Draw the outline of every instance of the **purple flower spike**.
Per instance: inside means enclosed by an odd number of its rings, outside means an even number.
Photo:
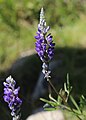
[[[3,82],[4,88],[5,86],[4,91],[4,96],[3,97],[5,102],[7,102],[10,109],[12,111],[11,114],[14,118],[19,115],[19,110],[22,103],[22,101],[18,96],[18,92],[19,94],[20,87],[19,87],[15,89],[16,82],[15,81],[10,75],[6,80],[6,82]]]
[[[50,27],[48,26],[46,26],[45,16],[44,15],[44,11],[42,7],[40,14],[40,21],[38,25],[38,29],[37,34],[35,37],[36,41],[37,40],[35,44],[36,48],[36,50],[39,56],[42,61],[43,62],[47,63],[48,62],[53,58],[54,52],[55,43],[53,43],[53,38],[52,40],[53,36],[52,38],[51,33],[47,35],[48,30],[49,32]]]

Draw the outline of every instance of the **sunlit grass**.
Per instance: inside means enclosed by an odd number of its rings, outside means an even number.
[[[85,28],[86,24],[86,16],[81,16],[81,20],[80,18],[76,23],[68,25],[68,26],[63,27],[59,29],[58,27],[55,27],[54,35],[55,37],[56,45],[58,46],[62,46],[75,47],[82,48],[86,48],[86,26]]]

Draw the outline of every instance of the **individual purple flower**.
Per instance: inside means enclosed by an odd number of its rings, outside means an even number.
[[[4,88],[4,97],[3,95],[4,101],[8,103],[8,107],[9,107],[11,111],[11,116],[12,114],[13,118],[16,118],[16,120],[20,119],[19,118],[20,107],[22,103],[22,101],[18,96],[18,92],[19,94],[20,87],[16,88],[15,87],[16,83],[14,79],[10,76],[6,79],[6,82],[3,82]]]
[[[53,39],[51,38],[53,38],[51,34],[49,34],[47,35],[48,30],[49,32],[50,27],[48,26],[46,26],[46,20],[45,22],[44,11],[42,7],[40,14],[40,23],[38,25],[37,37],[36,35],[35,38],[37,40],[35,44],[36,48],[36,50],[39,56],[43,63],[44,62],[49,62],[53,57],[54,53],[54,49],[55,43],[53,43]]]

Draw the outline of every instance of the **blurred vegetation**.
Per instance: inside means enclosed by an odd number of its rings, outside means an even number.
[[[86,1],[84,0],[34,0],[20,0],[0,0],[0,70],[3,70],[7,68],[12,64],[14,60],[20,56],[21,56],[22,52],[25,52],[29,50],[34,48],[34,43],[35,41],[34,36],[36,32],[37,28],[37,24],[39,19],[39,12],[41,7],[44,7],[46,15],[45,14],[47,23],[52,29],[52,33],[53,33],[56,44],[56,45],[61,46],[80,46],[85,47],[85,43],[86,35],[85,36],[86,30],[86,15],[85,17],[86,9]]]
[[[64,48],[68,47],[78,49],[76,48],[83,49],[81,50],[86,49],[86,0],[0,0],[0,73],[1,75],[3,70],[4,71],[11,66],[14,61],[22,56],[28,55],[29,52],[33,52],[35,45],[34,46],[35,41],[34,37],[36,33],[37,29],[37,25],[39,20],[39,13],[42,6],[45,10],[45,14],[47,23],[51,28],[52,35],[54,36],[54,40],[56,44],[56,47],[63,47],[64,54],[68,56],[60,58],[67,63],[63,66],[66,66],[66,71],[63,67],[57,71],[59,74],[62,73],[65,71],[75,75],[75,79],[77,79],[77,74],[81,73],[78,78],[80,78],[80,80],[85,78],[85,64],[86,57],[85,52],[79,52],[78,56],[77,54],[77,50],[72,50],[71,54],[72,58],[71,59],[69,50],[66,50]],[[10,116],[6,109],[5,110],[3,106],[1,109],[8,117],[10,120]],[[74,119],[71,114],[67,114],[68,119],[70,115],[71,120]],[[79,68],[78,70],[77,65],[76,66],[76,71],[75,68],[75,58]],[[2,113],[2,118],[3,120],[7,119]],[[58,56],[56,53],[56,59],[60,56],[58,52]],[[82,73],[84,77],[82,79],[82,76],[80,77]],[[2,87],[0,87],[1,91],[2,94]],[[70,64],[70,58],[72,62]],[[82,88],[81,86],[80,91],[80,93]],[[62,72],[62,68],[64,70],[63,72]],[[71,74],[72,79],[73,80],[74,76],[73,78]],[[83,84],[85,86],[84,81]],[[1,105],[3,104],[1,101]]]

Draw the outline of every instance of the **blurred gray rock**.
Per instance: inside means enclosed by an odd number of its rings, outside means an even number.
[[[32,115],[27,118],[26,120],[65,120],[64,117],[63,113],[60,111],[42,111],[44,112],[40,112]]]

